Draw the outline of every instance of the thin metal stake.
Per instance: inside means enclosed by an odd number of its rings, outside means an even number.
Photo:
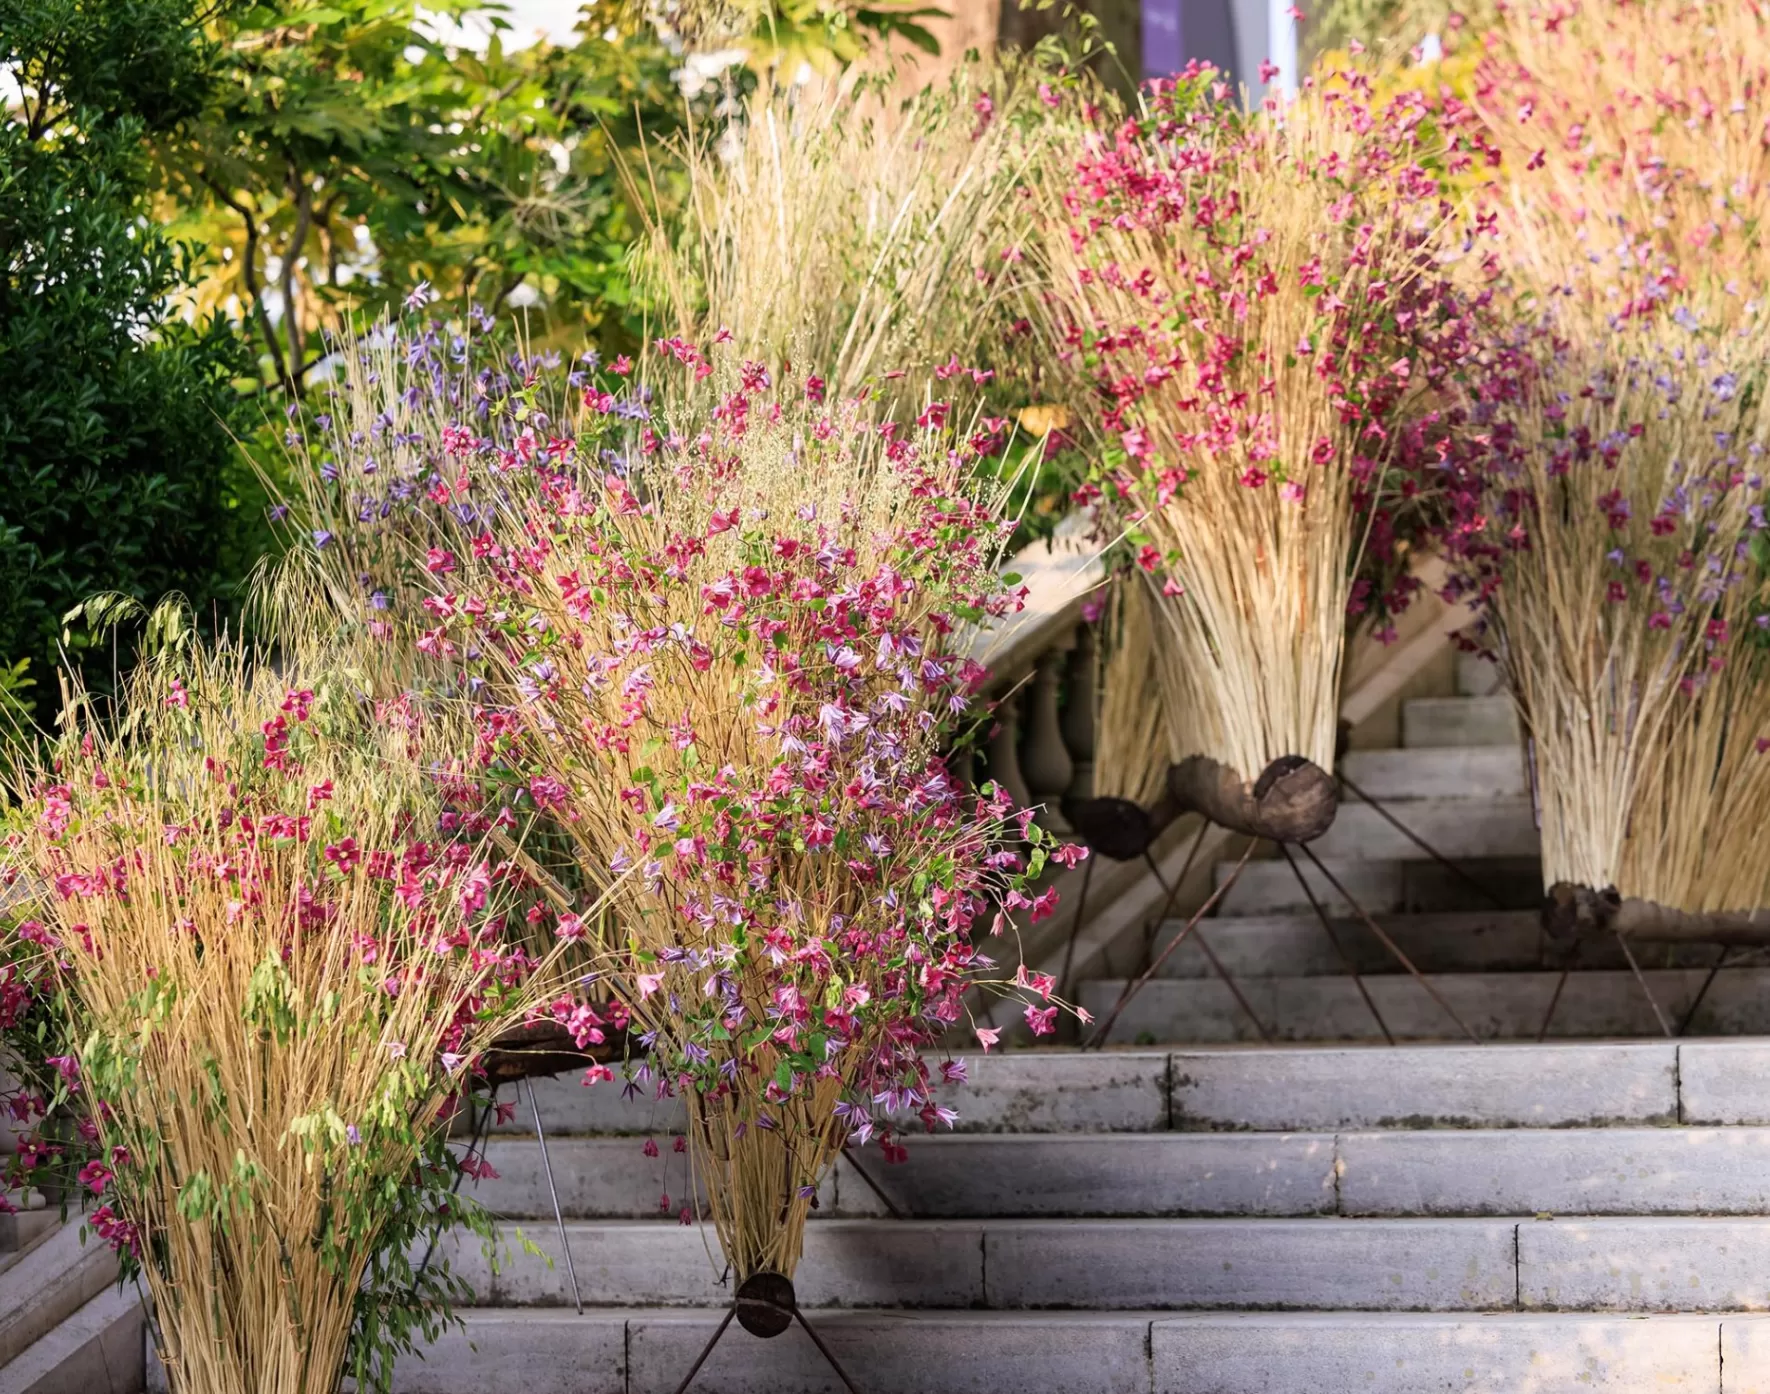
[[[1397,960],[1408,970],[1451,1020],[1474,1042],[1480,1044],[1480,1039],[1461,1019],[1447,1001],[1384,930],[1346,889],[1307,844],[1299,844],[1300,849]]]
[[[1058,997],[1067,997],[1066,990],[1073,964],[1076,941],[1082,927],[1088,892],[1097,856],[1090,850],[1066,948],[1064,963],[1058,980],[1057,993]]]
[[[1579,956],[1583,941],[1576,939],[1563,965],[1562,970],[1536,1038],[1539,1044],[1544,1041],[1566,984]]]
[[[737,1313],[735,1302],[728,1310],[714,1333],[702,1350],[682,1381],[677,1387],[676,1394],[684,1394]]]
[[[1287,845],[1280,842],[1279,848],[1290,866],[1326,934],[1352,978],[1365,1003],[1371,1012],[1388,1045],[1395,1046],[1397,1042],[1382,1016],[1356,967],[1353,959],[1336,934],[1326,910],[1315,895]]]
[[[850,1394],[859,1394],[857,1387],[818,1333],[795,1304],[794,1315],[841,1380]]]
[[[1628,943],[1625,935],[1618,933],[1616,937],[1619,945],[1661,1028],[1664,1035],[1669,1038],[1675,1036],[1671,1026],[1651,991]]]
[[[476,1150],[482,1150],[489,1135],[491,1121],[496,1112],[496,1087],[494,1087],[485,1112],[481,1117],[470,1136],[468,1148],[463,1160],[472,1158]],[[438,1236],[433,1232],[428,1242],[424,1255],[414,1273],[414,1293],[418,1281],[426,1270],[433,1255]],[[451,1194],[458,1193],[466,1173],[464,1169],[458,1169],[450,1189]]]
[[[582,1316],[584,1308],[562,1211],[556,1189],[537,1099],[531,1079],[526,1082],[547,1184],[550,1194],[563,1254],[573,1290],[577,1313]]]
[[[1715,962],[1711,967],[1701,987],[1683,1017],[1677,1031],[1679,1037],[1684,1036],[1695,1018],[1696,1013],[1713,983],[1718,973],[1728,960],[1733,946],[1723,945]]]
[[[1195,929],[1194,936],[1198,946],[1229,989],[1242,1010],[1253,1022],[1262,1042],[1270,1044],[1272,1037],[1239,988],[1235,981],[1210,947],[1203,930]]]
[[[1339,777],[1342,784],[1436,862],[1444,867],[1498,910],[1505,911],[1511,908],[1487,886],[1475,878],[1463,868],[1433,847],[1424,839],[1400,821],[1381,803],[1361,790],[1342,773]]]
[[[1210,947],[1201,926],[1193,931],[1195,940],[1214,970],[1222,979],[1243,1011],[1253,1022],[1262,1041],[1270,1043],[1271,1037],[1260,1018],[1254,1011],[1229,973]],[[1162,876],[1159,868],[1146,851],[1145,858],[1148,862],[1151,874],[1167,894],[1159,924],[1165,921],[1167,910],[1173,905],[1181,881],[1177,881],[1171,889]]]
[[[897,1206],[865,1168],[857,1160],[850,1146],[845,1144],[842,1149],[842,1154],[849,1164],[886,1208],[892,1219],[902,1220],[904,1216]]]
[[[1175,937],[1150,964],[1139,978],[1127,983],[1111,1010],[1082,1047],[1086,1049],[1103,1045],[1111,1028],[1127,1003],[1154,975],[1165,961],[1186,938],[1199,922],[1234,886],[1257,844],[1256,840],[1250,840],[1249,845],[1231,875],[1222,886],[1218,887]]]

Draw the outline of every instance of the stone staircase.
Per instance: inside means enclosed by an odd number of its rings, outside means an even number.
[[[1770,1389],[1770,1311],[1770,1170],[1770,1045],[1749,1040],[1529,1045],[1031,1051],[975,1060],[961,1133],[913,1140],[906,1165],[861,1161],[900,1219],[847,1160],[839,1164],[808,1232],[799,1297],[867,1394],[1008,1390],[1260,1394],[1311,1390],[1490,1391]],[[669,1394],[730,1300],[704,1236],[657,1212],[682,1205],[683,1159],[667,1145],[673,1114],[559,1081],[537,1089],[586,1314],[575,1312],[535,1141],[513,1131],[494,1138],[482,1196],[542,1253],[513,1248],[495,1277],[474,1248],[452,1256],[485,1296],[464,1340],[451,1335],[401,1374],[411,1394],[467,1394],[494,1379],[532,1394]],[[730,1333],[696,1381],[710,1393],[838,1389],[802,1332],[765,1342]],[[645,1157],[638,1129],[664,1137],[660,1157]]]
[[[1401,748],[1350,752],[1342,771],[1353,786],[1457,867],[1444,867],[1371,805],[1348,793],[1332,829],[1310,846],[1337,880],[1378,923],[1476,1037],[1535,1040],[1547,1017],[1554,1039],[1664,1035],[1659,1014],[1676,1030],[1701,992],[1690,1035],[1770,1032],[1770,969],[1729,965],[1702,991],[1716,948],[1643,946],[1636,955],[1652,1000],[1615,944],[1584,944],[1556,1000],[1568,954],[1544,940],[1537,923],[1542,884],[1526,764],[1509,698],[1466,691],[1462,695],[1403,703]],[[1182,943],[1118,1017],[1110,1040],[1120,1044],[1233,1042],[1274,1041],[1382,1040],[1377,1019],[1310,905],[1310,896],[1324,906],[1378,1013],[1399,1040],[1467,1039],[1454,1021],[1313,866],[1298,858],[1308,891],[1286,860],[1251,860],[1201,930],[1253,1013],[1244,1010],[1195,942]],[[1119,998],[1123,980],[1101,979],[1082,984],[1079,1000],[1099,1017]],[[1483,684],[1482,664],[1457,669],[1465,690]],[[1157,954],[1182,928],[1167,924],[1150,945]],[[1216,867],[1218,886],[1234,875],[1233,861]]]
[[[970,1058],[956,1133],[910,1139],[908,1163],[887,1167],[875,1149],[841,1161],[820,1196],[797,1281],[800,1302],[865,1394],[1438,1394],[1557,1394],[1575,1389],[1770,1394],[1770,1040],[1707,1038],[1770,1031],[1763,969],[1727,967],[1682,1039],[1668,1039],[1618,951],[1589,947],[1570,974],[1546,1045],[1533,1043],[1563,962],[1540,938],[1529,789],[1510,711],[1465,673],[1462,694],[1406,704],[1400,749],[1352,753],[1345,774],[1468,872],[1445,871],[1367,805],[1349,801],[1319,853],[1486,1044],[1470,1044],[1369,929],[1320,884],[1341,942],[1400,1044],[1384,1046],[1371,1011],[1283,861],[1250,863],[1206,933],[1275,1044],[1267,1045],[1195,944],[1183,944],[1123,1015],[1108,1050],[1024,1049]],[[464,1334],[450,1333],[398,1372],[402,1394],[671,1394],[722,1317],[731,1297],[712,1236],[673,1218],[690,1197],[677,1108],[566,1080],[540,1082],[494,1135],[478,1196],[507,1222],[497,1272],[472,1243],[447,1255],[479,1293]],[[841,1388],[802,1330],[763,1342],[732,1329],[694,1381],[703,1394],[796,1394]],[[1710,949],[1642,963],[1663,1010],[1677,1020],[1707,976]],[[0,1369],[0,1394],[53,1394],[86,1386],[13,1377],[24,1358]],[[539,1108],[566,1225],[561,1246],[531,1107]],[[1104,976],[1079,990],[1097,1014],[1117,997],[1121,982]],[[1117,951],[1132,974],[1178,927]]]
[[[1370,1009],[1284,861],[1251,862],[1204,930],[1276,1046],[1249,1048],[1260,1033],[1194,942],[1182,945],[1124,1013],[1107,1051],[1024,1050],[972,1060],[958,1133],[912,1140],[907,1164],[885,1168],[875,1151],[839,1164],[809,1228],[799,1298],[866,1394],[1028,1390],[1128,1394],[1609,1390],[1770,1391],[1770,1042],[1692,1038],[1770,1029],[1764,969],[1722,971],[1684,1039],[1666,1039],[1636,978],[1614,946],[1583,951],[1550,1024],[1555,1043],[1533,1044],[1564,961],[1536,927],[1540,886],[1528,780],[1511,708],[1463,667],[1461,695],[1406,703],[1400,748],[1348,755],[1345,775],[1464,871],[1438,865],[1368,804],[1352,799],[1315,850],[1476,1033],[1513,1043],[1473,1045],[1320,876],[1310,885],[1400,1046],[1385,1047]],[[401,1376],[411,1394],[462,1394],[497,1376],[533,1394],[669,1394],[730,1302],[710,1237],[660,1215],[684,1204],[685,1159],[669,1150],[676,1112],[555,1081],[538,1089],[585,1314],[575,1312],[526,1103],[489,1153],[501,1177],[478,1192],[544,1255],[514,1252],[495,1276],[475,1250],[455,1255],[487,1304],[469,1316],[470,1343],[452,1336]],[[769,1342],[728,1334],[694,1387],[736,1394],[840,1388],[802,1332]],[[1679,1021],[1714,954],[1697,948],[1641,966],[1664,1012]],[[1080,997],[1099,1016],[1119,996],[1122,979],[1084,982]],[[1140,951],[1157,952],[1180,926],[1168,924]],[[639,1134],[650,1131],[663,1151],[646,1158]]]

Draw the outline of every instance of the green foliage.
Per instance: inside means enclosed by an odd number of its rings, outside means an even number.
[[[225,326],[165,319],[165,302],[188,275],[184,253],[146,219],[143,135],[186,117],[205,91],[208,50],[191,0],[0,0],[0,65],[20,91],[0,125],[0,440],[0,657],[8,668],[23,657],[38,674],[53,669],[62,613],[101,587],[149,599],[180,590],[202,609],[228,593],[215,564],[227,523],[220,477],[231,446],[225,422],[235,403],[228,381],[240,368],[236,344]],[[41,681],[31,693],[41,713],[54,693]]]
[[[671,75],[678,64],[650,26],[615,6],[587,5],[578,42],[506,52],[498,31],[483,54],[443,44],[427,14],[453,22],[489,8],[474,0],[262,0],[233,6],[210,24],[216,55],[214,81],[198,116],[153,143],[165,201],[177,229],[210,250],[192,299],[199,308],[228,307],[243,320],[254,341],[259,384],[300,394],[327,351],[325,336],[356,315],[371,321],[417,290],[495,311],[511,302],[539,304],[558,335],[580,343],[587,331],[612,347],[630,347],[636,336],[620,319],[627,300],[624,252],[640,226],[622,192],[617,155],[647,134],[672,134],[689,114]],[[709,121],[715,93],[706,94],[699,117]]]

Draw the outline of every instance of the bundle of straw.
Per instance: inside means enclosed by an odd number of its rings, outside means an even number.
[[[1770,429],[1763,403],[1770,325],[1756,312],[1717,323],[1713,305],[1671,291],[1678,278],[1643,242],[1597,247],[1552,224],[1526,222],[1533,251],[1528,280],[1549,287],[1517,340],[1499,355],[1479,438],[1489,450],[1483,589],[1489,596],[1490,639],[1532,737],[1541,807],[1545,880],[1686,909],[1756,907],[1763,893],[1762,871],[1726,865],[1746,849],[1724,830],[1753,828],[1760,775],[1749,757],[1766,728],[1764,666],[1749,636],[1770,619],[1756,533],[1763,530],[1761,461]]]
[[[1764,264],[1763,231],[1770,216],[1770,147],[1763,138],[1770,115],[1770,5],[1756,0],[1529,0],[1500,7],[1474,91],[1474,103],[1505,155],[1506,166],[1534,201],[1554,204],[1569,223],[1608,228],[1618,219],[1687,271],[1725,282]]]
[[[138,667],[116,721],[100,724],[76,697],[51,760],[15,772],[7,873],[32,891],[18,935],[48,955],[73,1056],[58,1062],[95,1151],[79,1177],[103,1202],[87,1221],[145,1273],[172,1388],[180,1394],[334,1391],[348,1366],[363,1387],[386,1385],[394,1356],[422,1332],[433,1336],[464,1288],[441,1267],[418,1285],[404,1249],[469,1209],[448,1195],[438,1131],[466,1090],[475,1054],[530,1005],[536,965],[505,946],[499,914],[522,882],[468,841],[438,835],[440,797],[405,755],[404,736],[368,718],[353,687],[291,655],[280,679],[236,646],[165,654]]]
[[[680,337],[704,344],[727,332],[737,353],[776,368],[789,360],[817,366],[839,398],[899,375],[916,387],[943,362],[1016,376],[1015,392],[1035,392],[1037,371],[1018,260],[1038,237],[1038,209],[1025,195],[1031,172],[1063,161],[1081,103],[1106,100],[1084,71],[1063,71],[1052,56],[1032,53],[963,66],[946,85],[922,90],[898,111],[886,112],[863,86],[860,68],[818,94],[764,91],[720,147],[693,141],[681,151],[690,185],[682,226],[657,220],[638,258],[638,279]]]
[[[962,796],[937,754],[983,671],[953,652],[965,624],[1013,607],[993,565],[1006,527],[956,489],[973,464],[928,411],[920,441],[876,421],[863,403],[825,404],[816,381],[776,390],[759,364],[738,370],[710,418],[624,454],[616,471],[586,467],[626,430],[600,383],[527,464],[530,492],[511,491],[449,584],[450,642],[480,655],[482,750],[573,843],[580,874],[609,907],[600,918],[561,903],[551,931],[589,947],[614,998],[608,1017],[650,1052],[638,1074],[688,1103],[690,1155],[726,1257],[739,1277],[794,1273],[815,1191],[847,1139],[876,1137],[895,1151],[894,1126],[873,1109],[944,1119],[919,1049],[964,1016],[963,993],[990,965],[970,939],[979,918],[1033,903],[1017,888],[1044,864],[1003,849],[1005,802]],[[463,458],[476,488],[498,478],[499,456],[489,449]],[[671,346],[693,372],[724,370],[678,340]],[[1057,1007],[1027,1006],[1036,1029],[1051,1031]]]
[[[1095,797],[1122,799],[1146,808],[1157,801],[1165,790],[1168,753],[1157,658],[1156,605],[1140,573],[1119,577],[1106,603],[1095,719],[1097,738],[1093,768]]]
[[[1116,511],[1155,586],[1158,674],[1171,757],[1205,756],[1249,783],[1287,756],[1331,767],[1349,611],[1382,612],[1405,604],[1406,593],[1360,580],[1361,570],[1394,569],[1406,511],[1445,428],[1433,409],[1467,339],[1461,311],[1435,261],[1447,210],[1422,161],[1448,153],[1423,123],[1424,105],[1410,94],[1374,110],[1357,74],[1305,92],[1283,113],[1244,114],[1206,68],[1156,92],[1151,118],[1093,140],[1070,183],[1048,192],[1050,215],[1066,219],[1068,237],[1051,239],[1059,313],[1051,324],[1057,348],[1093,384],[1099,401],[1105,504]],[[1458,133],[1447,148],[1452,165],[1469,158]],[[1127,698],[1119,708],[1140,720],[1141,705]]]

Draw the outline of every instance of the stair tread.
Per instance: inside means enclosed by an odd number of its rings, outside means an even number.
[[[1392,1033],[1404,1039],[1453,1040],[1461,1034],[1455,1022],[1410,974],[1386,974],[1362,978],[1362,991],[1348,976],[1237,978],[1237,987],[1266,1030],[1284,1041],[1374,1040],[1382,1034],[1362,993],[1369,993]],[[1117,1018],[1111,1039],[1143,1043],[1259,1038],[1260,1032],[1221,980],[1151,979]],[[1564,976],[1556,971],[1428,973],[1427,981],[1481,1039],[1534,1039]],[[1549,1033],[1557,1037],[1645,1036],[1659,1029],[1659,1021],[1632,972],[1580,968],[1567,975]],[[1692,1023],[1698,1034],[1761,1034],[1770,1029],[1770,968],[1742,968],[1717,974]],[[1709,975],[1702,969],[1650,969],[1642,975],[1668,1022],[1678,1023]],[[1123,986],[1122,980],[1091,980],[1080,985],[1080,1003],[1098,1017],[1111,1010]]]
[[[1360,1389],[1372,1394],[1420,1394],[1445,1389],[1592,1389],[1631,1393],[1648,1385],[1717,1394],[1723,1362],[1733,1389],[1766,1372],[1770,1318],[1750,1313],[1679,1314],[1331,1312],[973,1311],[854,1309],[819,1313],[815,1324],[848,1369],[863,1372],[868,1394],[955,1394],[1008,1388],[1106,1394],[1283,1394],[1287,1391]],[[719,1320],[718,1312],[659,1309],[474,1309],[464,1311],[466,1331],[449,1333],[429,1349],[429,1360],[402,1359],[395,1387],[402,1394],[472,1394],[513,1376],[512,1352],[521,1351],[524,1394],[671,1394]],[[727,1339],[717,1346],[701,1378],[725,1394],[809,1394],[834,1388],[829,1368],[808,1342]]]
[[[1341,1216],[1421,1217],[1571,1215],[1658,1216],[1770,1214],[1770,1127],[1587,1126],[1491,1129],[1387,1128],[1326,1131],[1183,1131],[1102,1135],[976,1135],[916,1139],[905,1165],[866,1167],[904,1222],[993,1224],[1034,1219],[1127,1219]],[[658,1180],[629,1182],[630,1173],[657,1166],[601,1139],[549,1144],[560,1204],[571,1225],[627,1221],[655,1226]],[[487,1157],[501,1177],[478,1185],[472,1195],[496,1215],[514,1220],[548,1220],[553,1212],[536,1142],[494,1144]],[[885,1205],[845,1157],[812,1218],[815,1225],[855,1224],[888,1214]]]

